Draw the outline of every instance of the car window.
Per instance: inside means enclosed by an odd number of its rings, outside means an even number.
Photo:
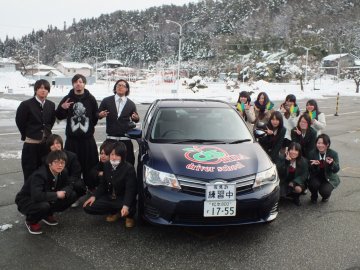
[[[252,140],[252,136],[240,116],[231,108],[205,108],[202,107],[198,108],[160,108],[156,115],[150,138],[153,140],[175,140],[212,140],[231,141],[248,139]]]

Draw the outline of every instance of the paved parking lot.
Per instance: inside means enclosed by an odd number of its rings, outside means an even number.
[[[360,269],[360,105],[360,98],[344,97],[340,99],[339,116],[334,116],[336,100],[332,98],[319,100],[319,107],[326,115],[327,124],[326,133],[330,135],[333,147],[339,154],[341,165],[340,177],[342,182],[327,204],[310,205],[310,194],[302,196],[302,207],[297,207],[290,202],[281,202],[279,217],[272,224],[208,229],[200,228],[196,229],[167,227],[139,226],[129,230],[124,228],[123,222],[112,224],[106,223],[103,217],[86,215],[81,208],[71,209],[59,215],[60,224],[55,227],[43,227],[45,234],[37,236],[29,234],[24,225],[24,217],[18,212],[14,203],[14,196],[23,183],[19,154],[22,144],[13,120],[15,112],[0,112],[0,155],[0,225],[12,223],[13,227],[0,233],[0,269]],[[100,144],[105,136],[104,122],[101,120],[96,130],[96,139]],[[64,135],[64,123],[56,125],[54,133]],[[142,117],[149,105],[138,105],[139,112]],[[299,101],[300,107],[304,109],[305,101]]]

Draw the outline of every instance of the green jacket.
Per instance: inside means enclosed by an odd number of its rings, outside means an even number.
[[[295,174],[293,182],[303,187],[304,187],[309,175],[308,164],[307,160],[305,158],[301,157],[300,161],[296,164]],[[280,156],[276,164],[280,180],[280,183],[285,183],[288,176],[288,170],[290,165],[290,161],[286,160],[285,156]]]
[[[340,179],[337,173],[340,169],[339,160],[337,152],[331,149],[327,149],[326,153],[326,157],[330,157],[334,160],[332,164],[330,166],[329,164],[325,162],[325,176],[327,181],[335,188],[340,184]],[[320,170],[319,166],[317,165],[310,165],[310,176],[315,176],[319,174]],[[319,160],[319,151],[316,149],[310,153],[309,156],[309,163],[310,161],[311,160]]]

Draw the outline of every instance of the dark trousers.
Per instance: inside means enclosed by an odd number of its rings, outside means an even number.
[[[323,197],[321,198],[327,199],[330,197],[332,192],[334,188],[325,178],[316,176],[310,176],[309,186],[308,184],[308,186],[313,198],[317,198],[318,197],[318,193]]]
[[[93,136],[87,138],[79,138],[67,137],[64,148],[69,151],[73,152],[77,155],[79,162],[81,166],[81,170],[83,177],[85,183],[88,188],[91,189],[95,188],[95,184],[91,183],[89,179],[92,179],[87,175],[90,171],[99,161],[97,146],[95,140]]]
[[[127,149],[127,151],[126,160],[133,165],[134,165],[135,161],[134,151],[133,144],[131,140],[119,140],[124,143]],[[117,142],[117,140],[110,139],[106,139],[106,141],[115,142]]]
[[[19,212],[20,212],[26,216],[26,221],[33,223],[37,223],[44,218],[53,215],[54,212],[62,212],[68,208],[77,200],[77,196],[75,192],[68,194],[65,199],[58,199],[54,202],[49,202],[45,201],[41,202],[34,202],[30,197],[16,198],[16,203],[18,207]]]
[[[24,181],[26,181],[31,174],[42,165],[42,159],[47,153],[46,147],[45,143],[37,144],[28,143],[24,143],[23,145],[21,161],[22,168],[24,177]]]
[[[114,200],[111,199],[107,194],[96,199],[92,206],[87,205],[84,209],[85,212],[89,214],[96,215],[104,215],[115,214],[121,211],[121,210],[123,206],[123,198],[120,197]],[[135,211],[136,211],[135,207],[129,206],[129,213],[128,217],[132,217],[135,215]],[[137,204],[132,204],[135,205]]]

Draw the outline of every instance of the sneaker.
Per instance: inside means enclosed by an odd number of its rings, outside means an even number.
[[[322,198],[322,202],[328,202],[329,200],[329,198]]]
[[[112,215],[108,215],[106,218],[106,221],[109,222],[114,222],[120,219],[121,215],[120,212]]]
[[[42,234],[41,225],[38,223],[30,223],[32,222],[25,221],[25,224],[30,234]]]
[[[126,218],[125,221],[125,227],[127,228],[131,228],[135,227],[135,220],[132,218]]]
[[[56,220],[54,216],[51,215],[44,219],[41,220],[48,225],[53,226],[54,226],[58,225],[58,221]]]
[[[71,205],[72,208],[75,208],[79,206],[79,200],[76,201],[72,204]]]

